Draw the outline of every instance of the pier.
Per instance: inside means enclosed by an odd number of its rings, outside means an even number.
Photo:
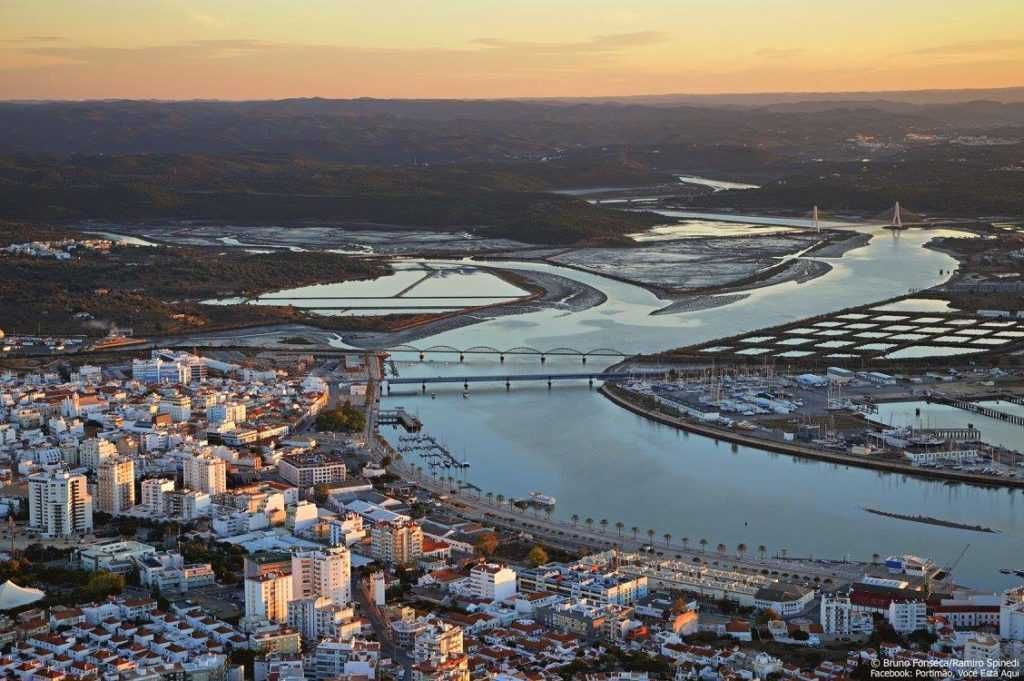
[[[1024,416],[1015,415],[993,409],[989,407],[985,407],[968,400],[933,395],[928,400],[988,417],[1024,427]]]
[[[394,425],[401,426],[406,432],[413,433],[419,432],[422,428],[422,423],[419,418],[410,414],[402,407],[392,410],[387,410],[379,411],[377,415],[377,425]]]

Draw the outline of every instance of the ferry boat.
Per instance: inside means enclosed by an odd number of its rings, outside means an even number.
[[[544,506],[553,506],[557,503],[555,498],[537,491],[532,491],[529,495],[532,501],[537,504]]]

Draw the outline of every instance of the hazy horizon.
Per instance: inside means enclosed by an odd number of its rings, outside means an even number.
[[[787,93],[837,93],[1007,88],[1020,86],[1024,65],[1024,41],[1016,27],[1024,23],[1024,4],[1003,0],[935,4],[919,0],[815,3],[808,0],[778,0],[769,8],[751,0],[705,1],[640,0],[627,8],[608,0],[564,0],[558,3],[447,0],[426,5],[406,0],[377,5],[312,0],[297,7],[274,0],[156,0],[146,3],[9,0],[4,5],[0,39],[0,100],[183,99],[257,100],[305,97],[407,99],[511,99]]]

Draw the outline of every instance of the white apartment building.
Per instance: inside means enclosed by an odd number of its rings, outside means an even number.
[[[999,626],[1000,638],[1008,640],[1024,641],[1024,585],[1004,592],[1000,606]]]
[[[293,583],[292,594],[294,598],[310,598],[327,597],[333,604],[344,605],[351,601],[351,557],[347,548],[335,547],[330,549],[295,552],[292,556],[291,566]]]
[[[873,629],[873,622],[870,613],[863,611],[852,605],[849,593],[838,592],[830,594],[822,594],[820,606],[820,620],[824,633],[831,636],[846,636],[864,634],[870,634]]]
[[[79,447],[79,463],[91,471],[97,471],[101,463],[106,460],[118,456],[118,452],[115,444],[107,440],[96,438],[90,438],[83,441]]]
[[[474,566],[470,572],[470,587],[472,595],[476,598],[492,601],[503,601],[515,597],[517,593],[517,575],[515,571],[505,566],[492,563],[485,563]]]
[[[292,599],[292,575],[271,572],[266,574],[246,578],[244,584],[245,616],[248,621],[266,621],[278,623],[285,623],[288,618],[288,604]]]
[[[186,395],[174,395],[161,401],[159,408],[159,412],[169,414],[173,422],[186,422],[190,420],[191,416],[192,403],[190,397]]]
[[[208,420],[212,423],[241,423],[245,421],[247,413],[245,404],[238,402],[228,402],[221,404],[217,404],[210,406],[207,410],[207,414]]]
[[[461,627],[436,620],[432,620],[429,625],[415,636],[414,655],[416,662],[425,662],[429,661],[442,662],[463,653],[463,632]]]
[[[353,630],[361,627],[361,623],[354,622],[355,613],[351,606],[336,604],[329,598],[321,596],[317,598],[296,598],[288,603],[288,627],[299,632],[301,637],[308,641],[317,641],[325,637],[346,634],[350,636],[352,632],[345,632],[345,624],[353,621]]]
[[[329,541],[332,546],[349,546],[362,540],[366,535],[362,516],[352,512],[348,512],[342,517],[331,518],[328,522],[329,532]]]
[[[111,514],[116,514],[129,509],[135,505],[135,472],[134,461],[129,458],[118,457],[104,460],[97,469],[97,488],[96,509]]]
[[[405,519],[377,522],[371,527],[371,555],[376,559],[389,563],[404,565],[412,563],[419,559],[422,554],[423,532],[418,522]]]
[[[345,464],[340,456],[318,453],[305,453],[282,458],[278,465],[280,475],[283,479],[300,488],[311,487],[320,484],[330,484],[343,482],[346,478],[347,472]]]
[[[923,601],[894,601],[890,604],[887,618],[893,629],[899,633],[904,634],[927,628],[927,604]]]
[[[226,491],[226,461],[209,454],[200,454],[183,460],[183,486],[189,489],[207,493],[211,495],[221,494]]]
[[[28,527],[38,531],[46,538],[64,537],[91,532],[93,527],[93,501],[87,486],[87,480],[84,475],[67,472],[54,471],[29,475],[29,505],[30,515]]]
[[[146,384],[171,383],[186,384],[192,381],[192,368],[188,362],[182,360],[176,361],[167,361],[158,357],[147,360],[134,359],[132,363],[132,378]]]
[[[151,479],[143,480],[141,484],[141,505],[145,507],[148,511],[154,514],[159,514],[164,512],[164,494],[175,491],[175,480],[160,478]]]

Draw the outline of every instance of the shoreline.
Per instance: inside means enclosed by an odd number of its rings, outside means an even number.
[[[848,454],[815,449],[794,444],[767,440],[650,411],[615,393],[605,384],[597,391],[617,406],[649,420],[695,434],[748,447],[765,452],[784,454],[794,457],[912,476],[928,480],[963,483],[988,488],[1024,489],[1024,479],[993,479],[989,477],[953,471],[933,470],[924,471],[909,464],[863,458]]]

